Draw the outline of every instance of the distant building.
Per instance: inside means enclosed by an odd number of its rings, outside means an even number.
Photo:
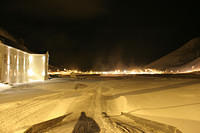
[[[48,77],[48,53],[44,54],[33,54],[33,53],[21,50],[5,43],[5,40],[1,35],[0,40],[0,82],[3,83],[10,83],[8,84],[17,83],[23,83],[35,81],[42,81],[47,79]]]

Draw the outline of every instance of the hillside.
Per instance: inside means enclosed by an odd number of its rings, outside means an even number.
[[[146,67],[151,68],[162,70],[176,70],[180,68],[182,69],[186,67],[186,66],[188,67],[193,67],[188,65],[191,64],[189,65],[194,65],[194,64],[200,55],[200,36],[199,38],[195,38],[191,40],[181,47],[165,56],[164,56],[157,60],[153,62],[146,66]]]

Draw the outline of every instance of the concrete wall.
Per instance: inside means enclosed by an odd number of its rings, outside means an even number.
[[[48,75],[47,74],[47,69],[49,68],[45,66],[48,66],[48,55],[44,54],[31,54],[8,46],[3,44],[4,43],[0,42],[0,82],[13,83],[22,83],[34,81],[40,81],[45,80]]]
[[[28,73],[29,79],[30,81],[45,80],[45,60],[46,56],[44,55],[38,54],[40,55],[34,54],[33,54],[29,56],[29,66]]]

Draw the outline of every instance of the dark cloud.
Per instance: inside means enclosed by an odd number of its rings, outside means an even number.
[[[102,0],[19,0],[15,1],[11,1],[6,3],[7,5],[5,9],[6,10],[9,12],[16,13],[29,16],[32,15],[32,16],[43,17],[48,18],[48,17],[52,18],[53,17],[57,18],[61,17],[68,18],[88,18],[96,16],[100,14],[104,14],[106,11],[104,8]]]
[[[183,44],[191,39],[200,35],[198,12],[197,4],[193,3],[163,2],[157,3],[150,1],[143,2],[130,0],[123,1],[119,0],[14,0],[6,0],[2,5],[0,13],[1,18],[0,25],[18,38],[23,38],[27,47],[34,52],[44,52],[48,50],[50,54],[50,63],[53,65],[71,67],[85,69],[111,69],[114,67],[126,67],[146,64],[162,56],[179,47]]]

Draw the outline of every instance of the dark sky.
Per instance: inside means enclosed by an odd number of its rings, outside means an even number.
[[[166,2],[154,3],[151,1],[142,1],[140,2],[132,0],[49,0],[8,0],[4,2],[1,2],[0,13],[0,26],[16,37],[24,39],[27,47],[34,52],[42,52],[49,51],[50,55],[50,64],[58,66],[64,66],[68,68],[78,68],[83,70],[94,69],[99,69],[103,68],[110,69],[117,67],[128,67],[148,64],[149,63],[177,48],[193,38],[200,36],[200,17],[198,3],[182,2]]]

